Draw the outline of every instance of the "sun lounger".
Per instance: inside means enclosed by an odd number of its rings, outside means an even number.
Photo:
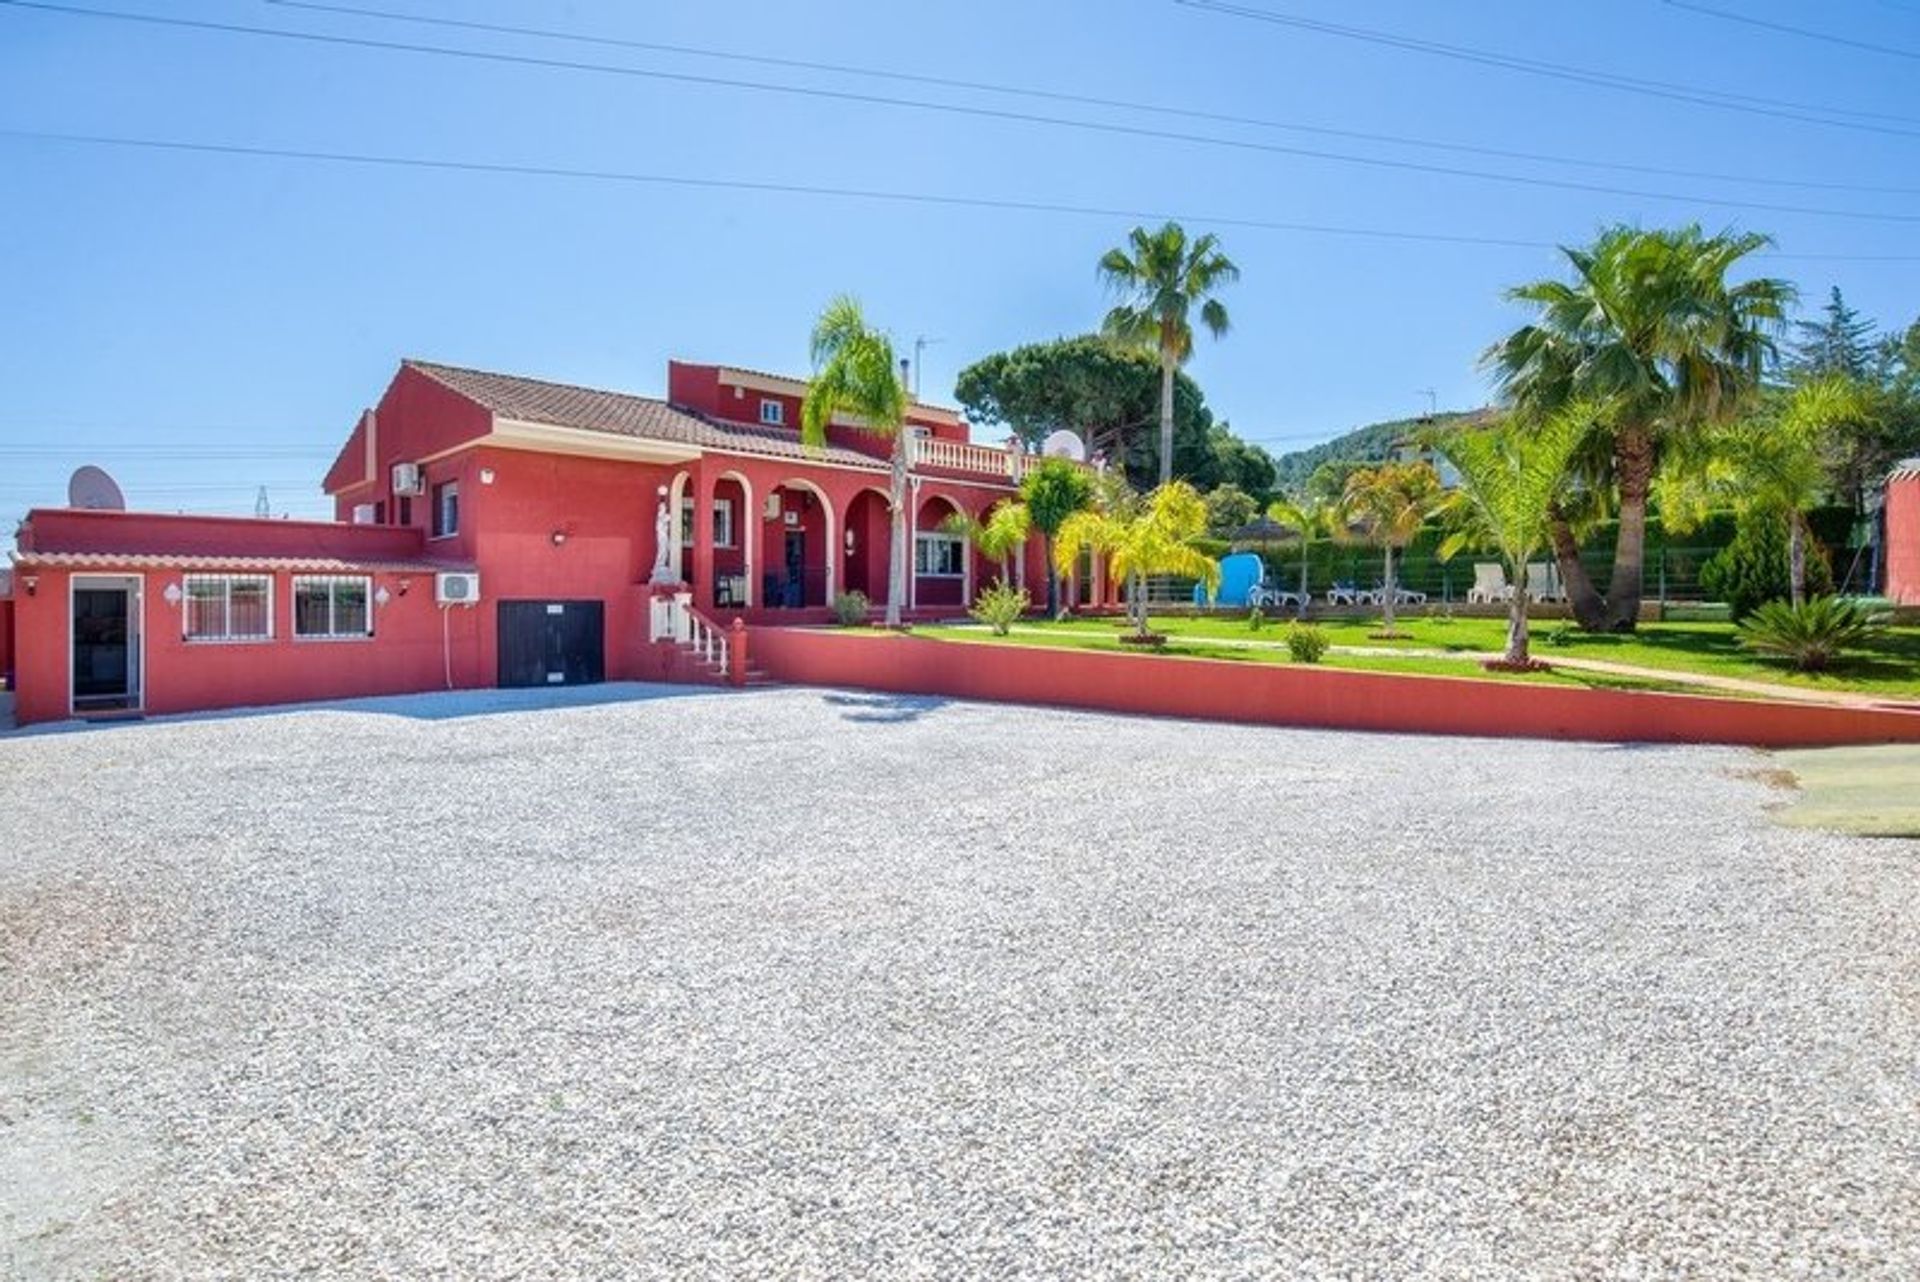
[[[1556,566],[1549,562],[1532,562],[1527,565],[1527,593],[1530,600],[1550,602],[1565,601],[1566,595],[1559,581]]]
[[[1488,604],[1509,602],[1512,598],[1513,588],[1507,581],[1504,567],[1497,563],[1475,563],[1475,582],[1466,595],[1468,602]]]

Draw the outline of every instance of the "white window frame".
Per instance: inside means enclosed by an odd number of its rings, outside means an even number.
[[[713,499],[714,533],[713,547],[721,549],[732,549],[737,546],[733,499]],[[680,545],[684,548],[693,547],[695,499],[692,495],[683,495],[681,499],[680,516]]]
[[[778,399],[762,398],[759,404],[759,420],[762,425],[785,426],[784,403]]]
[[[966,570],[966,556],[965,541],[962,537],[942,532],[922,531],[916,533],[914,569],[917,578],[948,579],[964,579]],[[932,562],[933,558],[925,553],[935,544],[947,545],[955,548],[953,555],[956,568],[951,571],[924,569],[923,565]]]
[[[292,601],[291,630],[295,641],[337,641],[370,640],[373,635],[374,612],[373,583],[371,575],[293,575],[291,583]],[[365,630],[339,631],[337,616],[338,604],[334,589],[343,584],[358,584],[363,588],[365,604]],[[300,597],[302,586],[325,585],[328,590],[327,632],[301,632]]]
[[[275,575],[251,573],[190,573],[182,575],[181,629],[183,640],[191,644],[257,644],[274,640],[275,597]],[[237,582],[257,582],[265,584],[265,632],[261,634],[234,635],[232,631],[232,589]],[[193,587],[202,583],[220,583],[223,589],[221,597],[223,631],[218,634],[192,634],[188,627],[192,615]]]

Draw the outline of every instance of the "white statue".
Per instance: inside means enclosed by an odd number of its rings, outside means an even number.
[[[672,531],[672,518],[669,508],[667,487],[663,486],[659,489],[659,501],[655,524],[656,542],[656,558],[650,581],[655,584],[676,584],[680,577],[671,567],[670,560]]]

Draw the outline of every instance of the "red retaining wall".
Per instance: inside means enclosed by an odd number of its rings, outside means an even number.
[[[1629,742],[1714,743],[1783,747],[1920,741],[1920,712],[1556,686],[1414,674],[1402,675],[1289,665],[946,642],[907,635],[855,631],[755,628],[751,637],[752,662],[776,681],[1127,713],[1288,726],[1419,733]]]

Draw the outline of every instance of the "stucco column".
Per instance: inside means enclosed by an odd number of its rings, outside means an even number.
[[[696,608],[710,612],[714,607],[714,547],[713,540],[715,477],[710,469],[703,465],[693,473],[693,550],[691,580]]]

